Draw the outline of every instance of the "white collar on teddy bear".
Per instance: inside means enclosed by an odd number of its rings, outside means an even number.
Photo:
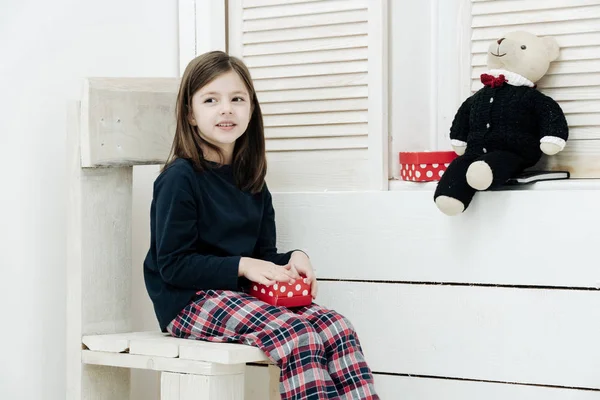
[[[535,84],[526,78],[518,74],[506,70],[498,69],[490,69],[489,74],[495,77],[499,77],[499,75],[504,75],[507,83],[513,86],[522,86],[535,87]]]

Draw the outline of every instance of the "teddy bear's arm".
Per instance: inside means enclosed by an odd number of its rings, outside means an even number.
[[[540,129],[540,144],[546,143],[554,145],[560,151],[564,148],[568,139],[568,125],[564,114],[560,106],[554,99],[536,91],[535,98],[533,102],[535,112],[537,116]]]
[[[467,139],[470,128],[470,114],[474,96],[471,96],[465,100],[460,107],[455,116],[450,129],[450,134],[451,144],[456,147],[466,146]]]

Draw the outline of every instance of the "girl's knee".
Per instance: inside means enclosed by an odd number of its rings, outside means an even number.
[[[294,317],[287,321],[281,328],[281,335],[288,344],[295,348],[304,348],[316,352],[320,352],[324,350],[324,344],[322,338],[314,327],[305,319]]]
[[[329,311],[328,313],[324,314],[321,320],[327,328],[335,327],[335,330],[341,333],[345,333],[355,335],[356,331],[352,323],[348,318],[341,314],[334,311]]]

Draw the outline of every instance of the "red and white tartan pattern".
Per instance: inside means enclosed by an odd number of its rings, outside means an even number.
[[[372,372],[365,361],[356,332],[346,318],[335,312],[314,304],[305,307],[290,309],[270,305],[246,293],[220,290],[200,291],[193,300],[167,327],[168,332],[174,337],[220,342],[240,343],[258,347],[281,368],[280,392],[282,400],[308,400],[333,399],[356,400],[379,400],[374,389]]]

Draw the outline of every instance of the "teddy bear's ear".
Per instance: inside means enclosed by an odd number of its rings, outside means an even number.
[[[559,55],[559,46],[555,38],[553,37],[548,36],[542,38],[544,44],[549,58],[549,61],[553,61],[557,59]]]

